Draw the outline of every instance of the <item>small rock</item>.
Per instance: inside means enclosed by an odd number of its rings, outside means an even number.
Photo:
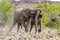
[[[36,36],[33,37],[36,38]]]
[[[13,39],[8,39],[11,40]]]

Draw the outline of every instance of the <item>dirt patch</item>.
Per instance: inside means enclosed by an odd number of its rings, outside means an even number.
[[[24,29],[25,28],[21,29],[20,30],[17,34],[17,31],[16,33],[17,27],[14,27],[12,31],[8,33],[7,32],[9,29],[9,27],[4,27],[6,28],[0,28],[0,40],[60,40],[60,37],[56,34],[57,30],[55,29],[52,30],[48,28],[44,29],[43,27],[42,30],[40,33],[35,33],[35,32],[34,28],[31,32],[27,32],[27,34],[24,30]]]

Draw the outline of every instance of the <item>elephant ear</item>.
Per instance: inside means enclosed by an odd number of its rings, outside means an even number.
[[[41,13],[39,16],[38,14],[38,18],[42,18],[42,17]]]
[[[31,17],[32,14],[31,13],[32,10],[30,9],[25,9],[26,14]]]
[[[27,9],[25,10],[27,14],[31,17],[36,15],[37,11],[35,10],[29,9]]]

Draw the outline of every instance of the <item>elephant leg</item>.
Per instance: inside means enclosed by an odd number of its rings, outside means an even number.
[[[35,33],[37,33],[37,26],[35,24]]]
[[[12,30],[16,23],[16,21],[14,20],[12,25],[9,31],[10,32]]]
[[[41,21],[38,22],[39,28],[38,32],[41,32]]]
[[[33,22],[31,22],[31,26],[30,31],[30,33],[33,27]]]
[[[25,29],[25,33],[26,32],[28,31],[27,26],[25,23],[26,22],[22,22],[23,25]]]
[[[19,22],[18,25],[17,32],[19,32],[19,29],[21,24]]]

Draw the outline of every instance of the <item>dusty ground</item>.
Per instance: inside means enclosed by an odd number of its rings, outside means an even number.
[[[6,28],[1,27],[0,30],[0,40],[60,40],[60,37],[56,34],[57,30],[55,29],[43,28],[42,27],[42,31],[39,33],[35,33],[33,28],[32,32],[25,33],[27,32],[24,31],[24,27],[22,30],[21,28],[18,34],[16,30],[17,30],[17,27],[14,27],[12,31],[8,33],[7,33],[9,29],[9,27],[4,27]]]

